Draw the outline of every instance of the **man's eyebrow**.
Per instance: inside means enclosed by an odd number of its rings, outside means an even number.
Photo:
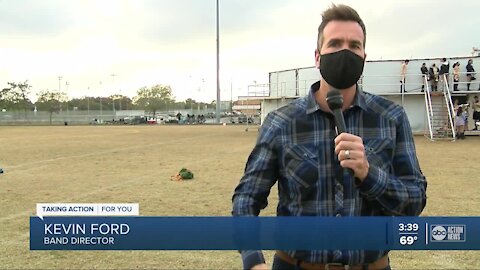
[[[363,43],[357,40],[350,40],[349,43],[351,45],[356,45],[361,46],[362,44]]]
[[[343,42],[343,40],[338,38],[332,38],[334,39],[330,39],[328,43],[329,44],[338,43]]]

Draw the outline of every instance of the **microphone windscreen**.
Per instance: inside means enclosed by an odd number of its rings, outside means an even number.
[[[339,90],[335,89],[331,89],[327,94],[327,98],[326,99],[329,107],[332,111],[337,109],[341,109],[343,105],[343,97]]]

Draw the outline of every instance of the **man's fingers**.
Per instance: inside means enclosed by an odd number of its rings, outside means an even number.
[[[364,151],[364,145],[358,142],[346,141],[340,141],[335,147],[335,152],[337,155],[339,154],[341,150],[345,150]]]
[[[355,160],[351,159],[349,160],[344,160],[340,161],[340,164],[342,168],[348,168],[353,170],[354,172],[354,173],[362,167],[362,162],[358,160]]]
[[[348,160],[362,160],[365,156],[365,155],[364,151],[352,150],[346,149],[348,150],[343,150],[339,151],[338,155],[338,159],[339,161]]]
[[[347,141],[358,142],[363,144],[363,141],[361,137],[352,134],[346,133],[340,133],[335,139],[335,144],[337,144],[341,141]]]

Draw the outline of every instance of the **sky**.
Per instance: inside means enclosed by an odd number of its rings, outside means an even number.
[[[170,85],[177,101],[192,98],[198,101],[209,102],[216,99],[216,29],[215,0],[0,0],[0,88],[7,87],[7,82],[22,82],[26,80],[32,85],[31,100],[36,100],[36,94],[42,90],[63,91],[71,98],[85,96],[108,96],[112,94],[121,94],[133,97],[139,88],[159,84]],[[240,95],[247,95],[249,85],[256,83],[268,83],[268,72],[313,66],[318,26],[321,21],[321,13],[332,3],[349,5],[356,9],[365,22],[367,34],[366,51],[368,60],[469,56],[473,47],[480,47],[480,0],[453,1],[449,0],[359,0],[331,1],[309,0],[220,0],[220,82],[222,100],[236,99]]]

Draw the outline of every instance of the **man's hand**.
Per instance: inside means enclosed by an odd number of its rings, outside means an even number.
[[[335,153],[337,154],[340,164],[344,168],[349,168],[353,170],[355,177],[362,181],[367,177],[369,168],[369,163],[366,156],[362,138],[348,133],[342,133],[335,138]]]
[[[268,270],[270,269],[268,265],[266,264],[258,264],[251,268],[251,270]]]

